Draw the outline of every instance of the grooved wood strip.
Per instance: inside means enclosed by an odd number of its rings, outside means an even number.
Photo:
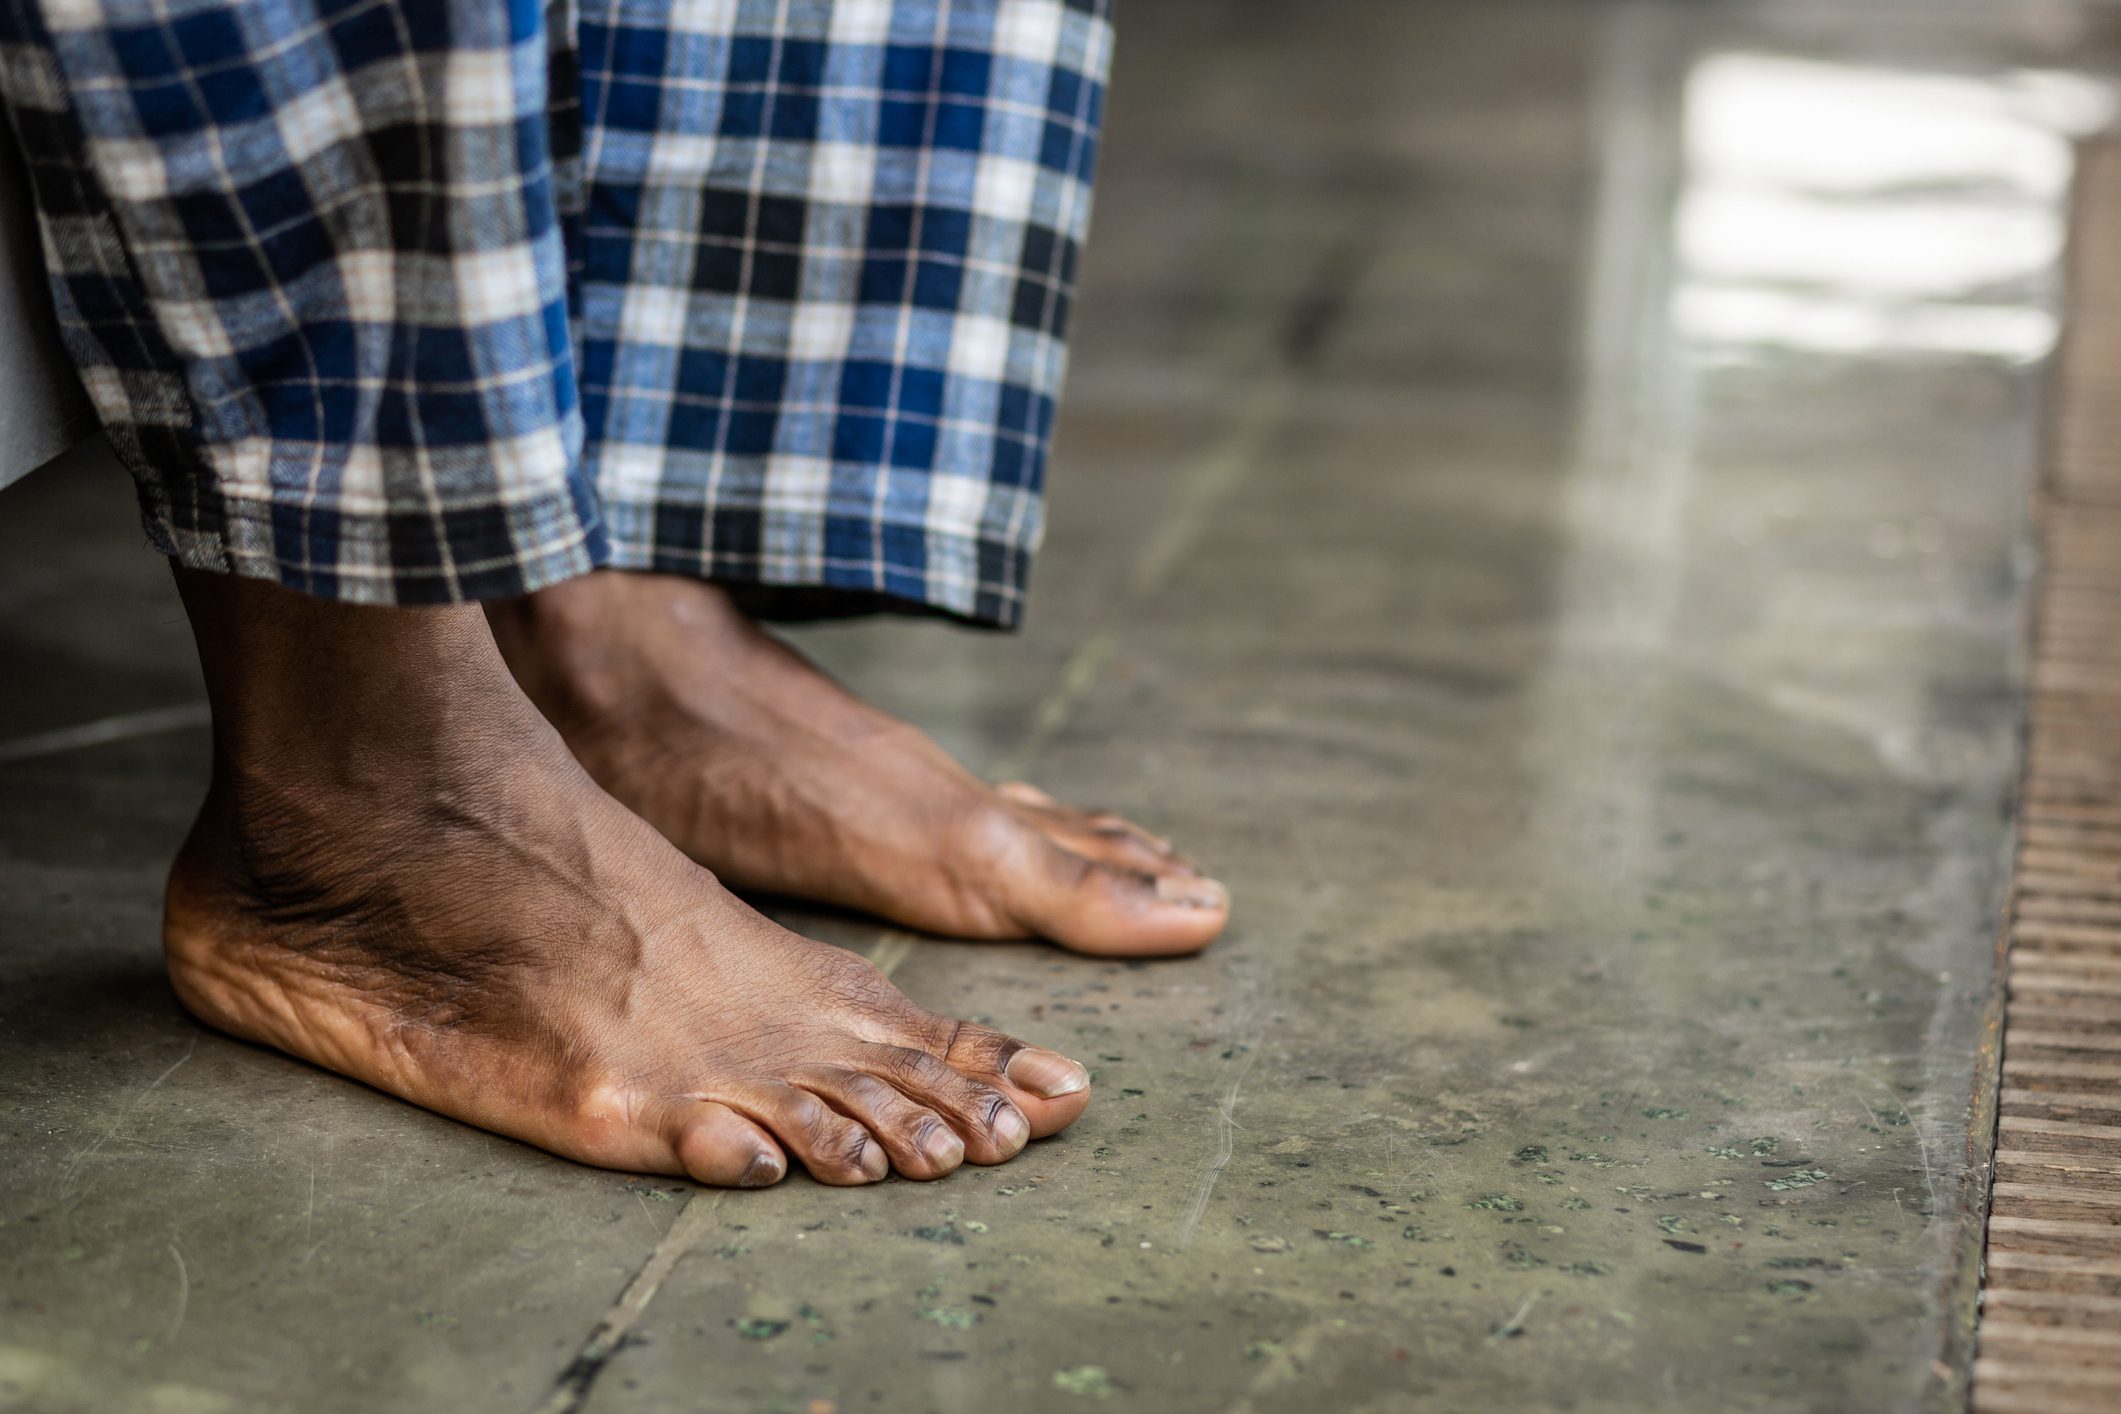
[[[2002,1374],[1990,1374],[1976,1387],[1973,1406],[1975,1414],[2111,1414],[2111,1406],[2105,1395],[2067,1387],[2057,1387],[2015,1378],[2007,1372]]]
[[[2002,1289],[1991,1291],[1984,1302],[1984,1312],[1993,1320],[2008,1319],[2017,1324],[2090,1327],[2107,1318],[2121,1317],[2121,1296],[2093,1293]]]
[[[2121,1083],[2121,1064],[2045,1060],[2011,1057],[2006,1059],[2003,1072],[2007,1084],[2035,1087],[2060,1082],[2072,1085],[2079,1082]]]
[[[2121,1052],[2121,1037],[2105,1029],[2094,1032],[2079,1032],[2068,1029],[2068,1017],[2028,1005],[2021,1014],[2014,1010],[2013,1020],[2023,1020],[2028,1027],[2016,1043],[2028,1051],[2069,1050],[2108,1052]],[[2041,1029],[2031,1029],[2037,1024]]]
[[[2121,1410],[2121,141],[2084,148],[2071,241],[2069,325],[2055,376],[2049,462],[2035,511],[2042,551],[2026,697],[2027,729],[2006,946],[2004,1048],[1972,1405],[1977,1414]]]
[[[2013,944],[2046,943],[2100,945],[2121,943],[2121,937],[2114,928],[2053,921],[2037,917],[2020,919],[2013,925],[2012,938]]]

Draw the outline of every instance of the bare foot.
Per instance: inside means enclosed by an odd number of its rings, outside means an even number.
[[[1089,1077],[1073,1060],[916,1007],[862,957],[790,934],[752,911],[591,782],[511,679],[477,608],[383,609],[327,604],[261,583],[187,573],[178,576],[201,648],[215,715],[216,767],[210,794],[170,876],[165,938],[172,980],[183,1003],[209,1024],[315,1062],[426,1107],[588,1163],[752,1187],[777,1181],[793,1157],[827,1184],[941,1176],[964,1162],[998,1164],[1082,1113]]]
[[[868,706],[736,610],[721,590],[693,579],[601,571],[488,610],[496,638],[519,681],[601,786],[730,884],[853,907],[934,933],[971,938],[1044,937],[1088,954],[1182,954],[1206,947],[1226,926],[1229,895],[1159,838],[1116,816],[1073,809],[1024,784],[991,787],[972,776],[921,732]]]

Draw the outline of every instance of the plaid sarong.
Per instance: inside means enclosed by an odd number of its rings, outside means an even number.
[[[30,163],[62,331],[115,447],[138,479],[151,538],[186,565],[266,578],[345,601],[418,602],[516,595],[603,564],[700,575],[832,609],[890,603],[1014,625],[1042,524],[1042,488],[1109,60],[1108,0],[586,0],[71,0],[0,0],[0,82]]]

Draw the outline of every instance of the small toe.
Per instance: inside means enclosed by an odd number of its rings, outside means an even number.
[[[1052,807],[1060,804],[1055,798],[1029,783],[1020,781],[1003,782],[995,788],[999,794],[1017,803],[1035,807]]]
[[[963,1140],[966,1161],[981,1165],[999,1164],[1015,1156],[1034,1135],[1035,1127],[1024,1101],[1035,1098],[1011,1092],[1015,1087],[991,1083],[996,1077],[975,1078],[928,1051],[896,1046],[872,1047],[868,1063],[873,1073],[944,1118]]]
[[[1167,860],[1190,865],[1183,855],[1179,853],[1171,841],[1113,812],[1101,811],[1084,814],[1084,820],[1092,830],[1102,835],[1126,835],[1136,840],[1153,853]]]
[[[1126,826],[1093,824],[1091,817],[1067,818],[1048,813],[1036,821],[1050,840],[1073,853],[1131,872],[1160,876],[1168,874],[1189,877],[1198,877],[1199,871],[1193,863],[1165,847],[1160,849],[1146,833]]]
[[[866,1127],[843,1114],[806,1089],[781,1084],[765,1090],[745,1109],[760,1122],[799,1160],[814,1179],[827,1185],[846,1186],[873,1183],[885,1177],[891,1167],[887,1151]]]
[[[1087,811],[1064,804],[1032,786],[1012,782],[996,788],[998,794],[1024,811],[1028,819],[1057,843],[1086,856],[1144,872],[1197,874],[1199,869],[1168,840],[1112,811]]]
[[[670,1142],[680,1167],[693,1181],[710,1186],[751,1188],[768,1186],[779,1181],[787,1172],[787,1158],[774,1139],[754,1122],[726,1106],[709,1101],[693,1101],[676,1107],[669,1122]]]
[[[921,1180],[940,1178],[958,1168],[966,1156],[966,1143],[937,1112],[913,1101],[895,1087],[876,1076],[835,1067],[801,1075],[796,1082],[863,1126],[888,1154],[894,1169],[904,1177]]]

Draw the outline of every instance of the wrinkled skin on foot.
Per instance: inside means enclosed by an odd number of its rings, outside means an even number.
[[[673,576],[600,571],[489,610],[498,643],[520,682],[600,785],[729,884],[857,908],[927,932],[981,939],[1044,937],[1085,953],[1138,956],[1194,952],[1211,942],[1228,922],[1229,894],[1160,838],[1113,814],[1078,811],[1022,783],[991,787],[964,770],[925,735],[852,696],[796,652],[749,621],[713,586]]]
[[[209,796],[170,876],[165,936],[172,981],[184,1005],[211,1025],[302,1057],[437,1111],[591,1164],[753,1187],[779,1180],[794,1159],[827,1184],[942,1176],[964,1162],[996,1164],[1070,1123],[1088,1103],[1088,1074],[1071,1059],[915,1006],[862,957],[791,934],[750,909],[594,784],[508,676],[477,609],[359,609],[313,602],[274,587],[190,574],[179,577],[199,635],[216,717],[216,770]]]

